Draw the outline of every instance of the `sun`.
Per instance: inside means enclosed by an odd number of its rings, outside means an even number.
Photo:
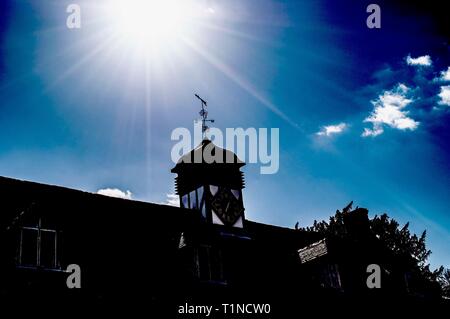
[[[115,34],[119,37],[133,45],[137,45],[152,48],[158,47],[173,40],[189,29],[190,7],[186,5],[187,1],[173,0],[115,0],[108,5],[108,14]]]

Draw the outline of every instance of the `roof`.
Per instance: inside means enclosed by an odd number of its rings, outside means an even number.
[[[187,165],[194,164],[212,165],[225,164],[240,167],[244,166],[246,164],[241,160],[240,160],[236,154],[226,149],[224,149],[216,145],[212,141],[205,139],[195,148],[181,157],[178,161],[176,165],[171,171],[173,173],[179,173],[182,168]]]
[[[24,214],[32,213],[34,204],[38,206],[46,213],[53,214],[65,222],[78,224],[88,228],[90,224],[100,225],[104,223],[105,227],[110,227],[150,223],[162,228],[169,228],[174,231],[197,223],[199,217],[188,209],[166,205],[112,197],[64,187],[14,179],[0,176],[0,194],[2,194],[2,200],[0,204],[0,231],[5,230]],[[300,243],[306,242],[310,243],[317,239],[314,233],[297,230],[245,220],[246,232],[253,238],[259,241],[275,244],[287,243],[301,247]]]
[[[145,219],[150,218],[156,223],[168,223],[179,220],[181,221],[185,218],[187,210],[178,207],[112,197],[64,187],[8,178],[0,176],[0,194],[2,195],[0,205],[0,231],[11,225],[20,215],[29,214],[37,205],[47,213],[58,214],[61,219],[66,215],[68,219],[75,217],[78,219],[104,219],[123,219],[125,215],[131,219],[135,219],[145,215]]]

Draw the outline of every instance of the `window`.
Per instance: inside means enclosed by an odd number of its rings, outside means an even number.
[[[321,278],[322,286],[329,288],[340,289],[341,287],[341,281],[337,264],[327,264],[322,267],[321,272]]]
[[[204,190],[203,186],[199,188],[190,192],[190,193],[186,194],[181,197],[181,203],[182,207],[187,208],[189,208],[203,211],[204,201]]]
[[[38,224],[33,227],[29,227],[25,226],[20,228],[19,233],[19,246],[17,259],[18,265],[29,267],[41,267],[51,269],[60,268],[58,257],[57,245],[58,239],[58,233],[56,230],[43,228],[41,219],[39,219]]]
[[[37,229],[27,228],[22,228],[20,235],[20,241],[19,264],[26,266],[34,266],[38,264],[38,257],[37,259],[38,251],[38,233]]]
[[[219,282],[224,282],[222,259],[222,255],[220,250],[216,248],[209,246],[201,245],[197,250],[196,262],[197,264],[197,274],[198,278],[202,281]]]

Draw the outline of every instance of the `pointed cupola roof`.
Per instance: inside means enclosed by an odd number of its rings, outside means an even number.
[[[202,185],[213,185],[233,187],[237,189],[244,189],[244,181],[243,174],[239,169],[246,164],[239,159],[235,153],[217,146],[213,142],[208,139],[204,139],[198,146],[181,157],[171,172],[179,175],[176,178],[176,189],[178,194],[183,194]]]

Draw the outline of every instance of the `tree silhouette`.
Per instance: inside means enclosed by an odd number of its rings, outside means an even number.
[[[445,269],[447,270],[443,271],[439,279],[442,289],[442,293],[446,298],[450,298],[450,269]]]
[[[385,213],[380,216],[375,216],[370,222],[372,233],[388,248],[397,255],[405,258],[411,264],[411,271],[419,277],[421,281],[427,282],[432,285],[438,284],[444,270],[442,266],[433,271],[430,268],[430,264],[428,263],[428,259],[431,254],[431,250],[428,250],[426,246],[426,230],[424,230],[420,236],[411,233],[409,229],[409,222],[400,228],[400,226],[398,222]]]
[[[396,256],[405,263],[404,267],[406,272],[411,274],[420,282],[422,286],[433,287],[439,289],[440,284],[442,294],[450,292],[450,270],[444,271],[443,266],[433,271],[431,270],[428,261],[431,251],[426,248],[426,230],[419,236],[409,231],[409,222],[402,226],[395,220],[385,213],[379,216],[377,215],[368,220],[369,226],[369,234],[377,239]],[[330,217],[328,222],[324,221],[319,222],[315,220],[312,226],[303,230],[317,232],[321,234],[325,237],[333,237],[344,238],[348,236],[348,229],[345,224],[345,216],[363,210],[366,214],[368,211],[363,208],[352,209],[353,201],[341,211],[337,210],[334,216]]]

